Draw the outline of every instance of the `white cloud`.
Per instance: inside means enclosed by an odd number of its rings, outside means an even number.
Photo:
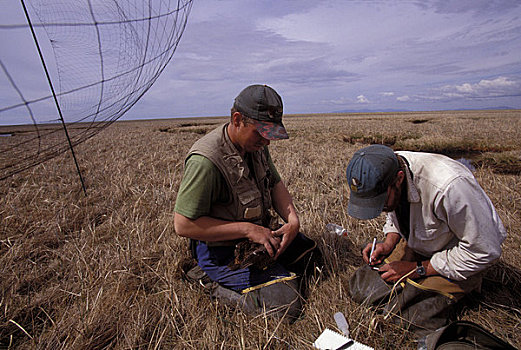
[[[521,78],[517,77],[512,77],[501,76],[491,79],[482,79],[476,83],[466,82],[459,84],[455,84],[445,85],[439,88],[430,90],[430,92],[416,94],[410,97],[406,95],[397,98],[397,101],[405,102],[410,101],[415,101],[421,103],[425,102],[430,103],[442,104],[446,106],[451,102],[455,108],[461,108],[461,106],[488,107],[495,107],[503,105],[516,108],[521,95]]]
[[[340,105],[344,105],[349,104],[353,102],[352,100],[345,97],[341,97],[337,99],[329,99],[320,101],[320,102],[325,104]]]
[[[364,95],[360,95],[358,96],[357,97],[357,103],[360,103],[365,104],[370,102]]]
[[[519,82],[516,82],[506,77],[499,77],[493,80],[481,80],[478,84],[478,86],[485,88],[510,88],[515,87],[519,85]]]
[[[471,84],[465,83],[459,86],[455,86],[455,89],[460,92],[465,93],[471,93],[473,89]]]
[[[482,98],[502,96],[515,96],[521,94],[521,81],[506,77],[501,76],[491,80],[485,79],[481,80],[477,83],[464,83],[460,85],[446,85],[441,88],[442,95],[449,98],[460,97],[465,97]]]
[[[380,95],[387,97],[394,96],[394,92],[381,92]]]

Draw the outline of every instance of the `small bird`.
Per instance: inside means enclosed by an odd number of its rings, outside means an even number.
[[[268,253],[264,245],[259,244],[248,240],[245,240],[240,242],[236,245],[234,253],[235,257],[234,259],[228,266],[232,271],[234,270],[246,268],[252,266],[260,270],[264,270],[273,264],[275,261]]]

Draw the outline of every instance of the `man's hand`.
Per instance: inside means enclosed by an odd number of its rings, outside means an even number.
[[[364,262],[372,266],[376,265],[381,263],[383,258],[390,254],[395,247],[386,242],[383,243],[377,243],[371,257],[369,256],[372,248],[372,244],[370,243],[366,245],[362,252]],[[371,263],[368,262],[371,261]]]
[[[277,230],[271,232],[273,236],[282,239],[280,246],[277,251],[275,255],[275,260],[284,252],[294,239],[298,233],[299,227],[298,225],[294,225],[290,223],[286,223]]]
[[[295,208],[293,204],[291,196],[283,182],[284,181],[278,181],[274,186],[272,190],[272,200],[275,210],[286,223],[277,230],[272,232],[273,237],[279,237],[282,239],[280,247],[276,252],[275,259],[277,259],[280,254],[284,252],[293,240],[299,231],[300,227],[300,222]]]
[[[263,245],[270,256],[276,258],[281,246],[281,238],[273,235],[271,230],[262,226],[250,223],[246,223],[248,224],[248,230],[246,236],[249,240]]]
[[[389,232],[386,236],[384,243],[377,243],[373,252],[371,256],[372,243],[370,243],[362,250],[363,260],[368,264],[372,266],[380,264],[386,256],[387,256],[392,252],[396,245],[401,239],[401,236],[397,233],[393,232]]]
[[[263,245],[270,256],[274,257],[281,244],[281,238],[272,235],[272,231],[268,228],[248,222],[233,222],[214,218],[207,216],[202,216],[196,219],[191,219],[175,212],[175,217],[174,222],[176,233],[181,236],[197,240],[213,242],[214,241],[225,241],[246,238],[253,242],[258,243]]]
[[[414,273],[410,275],[411,278],[418,277],[416,274],[416,262],[406,261],[395,261],[384,265],[379,268],[379,273],[381,274],[381,278],[388,282],[393,283],[397,281],[409,272],[414,271]]]

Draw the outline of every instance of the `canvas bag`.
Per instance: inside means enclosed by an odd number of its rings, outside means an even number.
[[[350,280],[349,286],[349,290],[353,300],[361,304],[376,306],[382,307],[383,314],[387,316],[391,316],[390,321],[398,323],[405,319],[408,323],[409,330],[413,332],[419,337],[425,336],[435,330],[448,324],[449,320],[452,316],[451,310],[456,301],[446,296],[439,293],[418,288],[414,285],[409,283],[401,283],[394,286],[383,281],[378,272],[374,271],[367,265],[362,265],[355,273]]]

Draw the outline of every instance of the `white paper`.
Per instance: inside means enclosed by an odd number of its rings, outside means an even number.
[[[314,347],[318,349],[338,349],[352,339],[350,339],[336,332],[326,328],[313,344]],[[352,345],[347,348],[350,350],[373,350],[375,349],[355,341]]]

